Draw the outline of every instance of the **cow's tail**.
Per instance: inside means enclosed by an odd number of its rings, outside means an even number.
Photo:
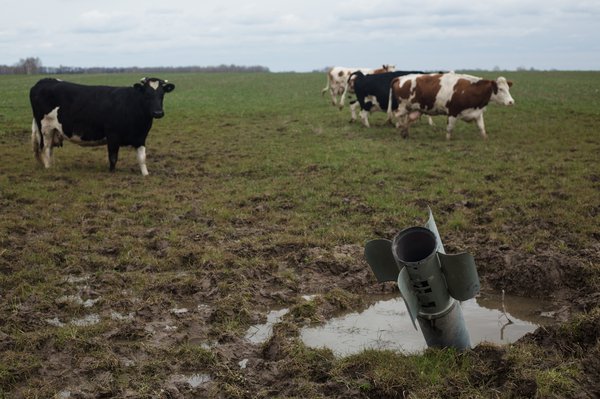
[[[329,69],[326,75],[327,79],[326,86],[323,90],[322,88],[322,96],[329,90],[330,86],[330,76],[332,69]]]
[[[43,148],[44,144],[43,140],[43,136],[37,123],[35,118],[33,118],[32,125],[32,137],[31,139],[33,152],[36,159],[39,163],[43,164],[42,155]]]
[[[391,122],[392,120],[392,111],[393,89],[393,85],[395,81],[395,78],[390,84],[388,100],[387,115],[387,120]]]

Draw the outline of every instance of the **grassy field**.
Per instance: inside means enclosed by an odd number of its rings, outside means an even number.
[[[122,149],[116,173],[109,173],[106,148],[81,148],[69,143],[55,150],[55,165],[47,171],[35,164],[30,142],[31,114],[27,92],[40,76],[1,76],[0,119],[0,397],[44,398],[70,391],[70,397],[249,397],[373,397],[596,397],[600,392],[600,76],[598,72],[504,72],[513,83],[514,107],[488,106],[485,118],[489,141],[482,140],[475,125],[458,121],[452,141],[445,141],[444,118],[435,117],[435,128],[419,122],[406,140],[378,114],[371,116],[371,129],[349,122],[349,110],[338,111],[319,95],[325,84],[325,74],[177,74],[157,76],[177,85],[165,99],[165,118],[156,121],[147,141],[148,178],[141,177],[133,150]],[[402,228],[425,223],[428,204],[432,209],[448,252],[468,251],[475,256],[484,289],[503,289],[512,294],[553,299],[560,310],[562,323],[539,330],[507,348],[484,344],[464,353],[436,349],[412,356],[373,350],[339,360],[326,350],[307,349],[298,338],[298,329],[344,310],[361,308],[361,293],[395,289],[377,284],[361,254],[365,243],[372,238],[390,238]],[[292,309],[265,345],[252,345],[243,338],[248,326],[263,321],[267,311],[280,305]],[[60,78],[86,84],[132,85],[141,75],[73,75]],[[194,389],[178,380],[177,375],[207,374],[212,380]],[[313,302],[302,299],[305,294],[320,294]],[[82,326],[86,315],[99,322]],[[477,73],[480,77],[497,77],[497,73]],[[248,358],[247,369],[237,365]]]

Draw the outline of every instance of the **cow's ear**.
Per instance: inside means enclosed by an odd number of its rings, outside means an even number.
[[[140,83],[136,83],[132,86],[136,89],[140,91],[142,91],[144,87],[145,86]]]
[[[513,83],[512,81],[507,81],[508,86],[511,87],[512,87]]]
[[[174,90],[175,89],[175,85],[171,83],[167,83],[163,85],[163,89],[165,93],[168,93]]]

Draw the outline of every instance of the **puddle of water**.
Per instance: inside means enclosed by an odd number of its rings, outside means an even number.
[[[98,314],[91,314],[82,318],[76,319],[71,320],[70,324],[75,326],[82,327],[94,325],[100,323],[100,318]],[[62,322],[56,317],[52,319],[46,319],[45,321],[49,324],[55,327],[63,327],[67,324]]]
[[[45,321],[49,324],[55,327],[64,327],[65,325],[66,324],[62,322],[57,318],[59,317],[55,317],[52,319],[46,319]]]
[[[71,324],[80,327],[89,326],[97,324],[101,321],[99,315],[95,314],[91,314],[86,316],[83,318],[71,320]]]
[[[120,359],[120,364],[124,366],[125,367],[132,367],[136,365],[136,362],[133,360],[126,358],[124,358],[124,357]]]
[[[213,342],[203,343],[200,346],[202,349],[209,350],[216,348],[218,346],[218,342],[216,341],[211,341]]]
[[[398,297],[379,301],[360,313],[351,313],[328,321],[325,325],[301,329],[301,338],[307,346],[316,347],[326,347],[332,349],[336,355],[344,356],[357,353],[366,348],[379,349],[391,349],[408,353],[423,350],[427,346],[421,333],[415,331],[402,299]]]
[[[284,309],[276,310],[272,311],[267,314],[267,322],[264,324],[256,325],[249,328],[245,336],[246,339],[255,344],[265,343],[271,337],[273,325],[281,321],[281,320],[289,311],[289,309],[285,308]]]
[[[112,320],[119,321],[130,321],[134,319],[134,315],[131,311],[129,314],[125,315],[115,311],[111,311],[110,317]]]
[[[87,308],[94,306],[97,302],[101,300],[101,296],[95,299],[88,299],[84,301],[83,300],[79,295],[69,295],[67,296],[63,296],[57,299],[56,302],[58,304],[65,304],[70,303]]]
[[[186,383],[192,388],[196,388],[207,383],[213,381],[209,374],[201,374],[197,373],[199,374],[194,374],[190,376],[178,375],[174,375],[171,377],[171,381],[174,382]]]
[[[186,379],[187,383],[193,388],[195,388],[211,381],[211,377],[209,375],[205,374],[194,374]]]
[[[396,350],[405,353],[414,353],[424,350],[427,346],[421,332],[414,329],[402,298],[397,296],[393,298],[382,298],[362,312],[349,314],[329,320],[325,325],[301,329],[301,338],[306,345],[312,347],[328,347],[338,356],[345,356],[356,353],[368,348]],[[461,303],[463,312],[473,347],[484,341],[500,344],[506,344],[515,341],[526,333],[534,331],[538,326],[552,323],[551,319],[540,317],[540,309],[547,308],[549,304],[526,298],[505,296],[506,316],[502,311],[501,295],[487,295]],[[507,316],[513,322],[508,323]]]

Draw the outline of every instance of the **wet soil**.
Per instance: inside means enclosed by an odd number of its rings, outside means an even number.
[[[0,397],[19,398],[212,398],[333,397],[354,398],[461,397],[468,381],[474,397],[552,397],[542,384],[562,388],[575,380],[577,388],[565,389],[571,397],[590,398],[600,397],[600,237],[594,236],[581,246],[574,235],[566,236],[559,226],[546,223],[503,226],[516,242],[545,229],[551,237],[564,235],[564,248],[538,246],[528,251],[505,243],[490,233],[492,218],[479,200],[433,204],[420,199],[413,200],[419,206],[431,205],[446,217],[455,208],[475,209],[473,226],[442,235],[448,254],[468,250],[476,259],[483,290],[504,290],[507,294],[550,300],[555,324],[542,327],[508,347],[482,344],[463,354],[447,354],[465,365],[460,369],[467,377],[449,374],[433,393],[411,383],[421,376],[413,369],[406,370],[406,380],[382,385],[379,366],[397,354],[384,353],[378,362],[369,363],[370,354],[339,360],[331,351],[310,349],[301,343],[300,332],[303,327],[320,325],[340,313],[364,308],[363,295],[397,293],[395,283],[378,284],[364,258],[364,244],[340,238],[327,245],[305,232],[319,228],[319,224],[288,227],[300,200],[280,192],[223,201],[230,215],[215,215],[202,207],[204,187],[194,179],[219,186],[226,179],[260,177],[261,170],[222,171],[220,161],[208,165],[206,152],[187,156],[168,149],[153,155],[155,181],[141,183],[135,163],[110,176],[104,171],[105,153],[100,151],[92,162],[75,150],[68,156],[82,169],[76,178],[63,168],[43,175],[28,165],[4,173],[0,201]],[[345,216],[368,216],[371,235],[363,239],[390,238],[401,228],[392,218],[376,219],[374,208],[361,197],[340,191],[324,199],[323,210],[334,208]],[[266,322],[269,310],[288,308],[266,342],[254,342],[245,336],[249,327]],[[310,165],[297,171],[300,182],[326,166]],[[5,140],[15,152],[28,143],[22,138],[16,142]],[[176,160],[187,162],[184,182]],[[237,158],[239,154],[220,151],[218,158]],[[73,189],[88,196],[72,202]],[[319,295],[307,302],[305,295]]]
[[[12,397],[28,397],[31,392],[53,393],[63,398],[138,397],[188,398],[195,397],[282,397],[298,395],[312,397],[385,397],[376,391],[364,392],[331,379],[333,356],[326,353],[307,364],[296,364],[299,328],[320,323],[344,310],[358,309],[361,305],[361,293],[396,293],[395,284],[378,284],[363,258],[363,248],[358,245],[340,245],[329,248],[294,243],[272,246],[238,246],[233,240],[227,249],[238,256],[254,256],[266,261],[238,270],[233,277],[226,269],[200,260],[192,251],[182,256],[183,271],[165,273],[168,278],[159,278],[161,271],[126,264],[110,271],[86,258],[78,269],[68,268],[56,288],[62,295],[48,305],[35,292],[17,306],[3,300],[3,326],[17,326],[26,332],[47,331],[36,337],[31,350],[40,361],[18,370],[2,382]],[[586,283],[585,259],[557,253],[525,254],[489,245],[477,254],[483,288],[503,289],[512,294],[551,299],[555,304],[557,322],[568,321],[575,315],[599,307],[600,298],[597,287]],[[576,359],[582,370],[582,397],[592,397],[598,390],[600,315],[594,317],[575,332],[567,332],[558,326],[541,328],[518,342],[534,345],[552,354],[551,359]],[[483,344],[474,348],[470,356],[481,364],[472,369],[472,381],[526,397],[536,397],[536,380],[514,376],[515,365],[511,363],[504,348]],[[253,343],[241,332],[250,325],[265,322],[268,310],[285,306],[291,310],[274,328],[273,336],[265,343]],[[59,344],[56,329],[77,334],[72,327],[91,314],[96,315],[84,325],[101,327],[95,333]],[[10,365],[19,363],[13,358],[23,344],[11,330],[0,333],[0,349]],[[141,274],[155,274],[155,279],[136,297],[129,288]],[[16,228],[10,246],[24,250],[22,243],[41,239]],[[18,272],[10,257],[4,257],[0,266],[4,274]],[[158,254],[169,249],[169,244],[155,239],[147,247]],[[102,255],[113,258],[119,251],[119,244],[104,245]],[[123,385],[122,378],[143,381],[153,388],[146,391],[136,383]],[[240,236],[261,233],[242,225],[238,230]],[[307,302],[302,295],[321,294],[315,299]],[[445,395],[452,397],[454,387],[450,384]],[[148,229],[144,234],[151,238],[156,233]],[[179,356],[167,356],[168,351],[180,352]],[[55,255],[57,264],[62,262],[60,255]],[[231,323],[238,324],[240,329],[230,328]],[[11,295],[9,287],[2,295]],[[169,361],[158,361],[163,356]]]

